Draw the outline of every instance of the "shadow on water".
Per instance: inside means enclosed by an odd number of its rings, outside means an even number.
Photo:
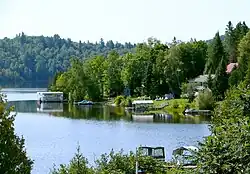
[[[68,118],[75,119],[100,120],[111,121],[123,120],[135,122],[154,123],[171,123],[194,124],[200,124],[205,123],[205,124],[209,123],[210,119],[208,116],[184,116],[165,114],[143,115],[134,114],[130,111],[126,111],[123,107],[117,107],[104,105],[84,106],[71,105],[63,103],[45,103],[39,104],[35,101],[16,101],[14,102],[9,102],[9,106],[14,105],[16,113],[17,112],[40,113],[46,113],[51,116]]]

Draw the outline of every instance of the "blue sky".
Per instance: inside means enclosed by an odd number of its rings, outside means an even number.
[[[230,19],[235,26],[238,21],[246,21],[247,25],[250,26],[250,0],[156,0],[0,0],[0,22],[1,26],[0,33],[0,38],[6,37],[13,37],[18,33],[23,32],[28,35],[39,35],[52,36],[58,34],[64,38],[70,38],[75,41],[99,41],[102,37],[105,41],[110,40],[125,42],[140,42],[145,41],[150,37],[155,37],[164,42],[171,41],[174,36],[179,40],[188,41],[191,37],[199,40],[209,39],[213,37],[217,30],[223,34],[227,23]]]

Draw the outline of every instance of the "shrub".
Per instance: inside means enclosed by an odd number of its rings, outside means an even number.
[[[211,132],[211,136],[209,136],[205,139],[204,143],[200,143],[200,149],[198,153],[198,169],[197,173],[222,173],[226,174],[235,173],[250,173],[250,150],[249,145],[250,133],[250,90],[244,87],[234,88],[227,92],[225,100],[220,103],[216,108],[214,114],[212,118],[212,124],[210,128]]]
[[[100,158],[95,161],[96,166],[95,168],[91,167],[88,166],[88,162],[87,161],[80,152],[78,147],[77,152],[71,161],[69,165],[62,165],[57,169],[54,167],[50,174],[69,174],[67,173],[74,174],[125,174],[123,173],[130,174],[134,174],[135,172],[136,157],[135,153],[131,152],[130,152],[126,154],[122,150],[116,153],[112,150],[109,154],[102,154]],[[139,152],[137,157],[139,165],[139,170],[142,170],[148,173],[154,174],[158,174],[165,173],[165,163],[151,157],[146,156],[148,157],[142,156]]]
[[[80,152],[80,148],[78,145],[77,152],[71,161],[69,165],[65,165],[61,164],[60,167],[61,168],[56,169],[54,165],[54,167],[51,171],[51,174],[94,174],[94,170],[93,168],[88,166],[88,160],[84,157],[83,156]]]
[[[116,106],[120,106],[121,104],[124,100],[125,99],[124,96],[118,96],[116,97],[114,103],[115,101]]]
[[[132,99],[130,97],[126,97],[126,98],[123,96],[118,96],[115,98],[115,102],[116,106],[119,106],[128,107],[132,106]]]
[[[179,107],[179,104],[175,99],[172,104],[172,106],[175,110],[176,109]]]
[[[132,105],[132,99],[129,97],[127,97],[126,100],[126,104],[124,104],[128,107],[131,107]]]
[[[186,99],[190,100],[188,101],[191,102],[194,100],[195,96],[195,89],[198,85],[194,83],[183,83],[181,89],[182,93],[181,94],[181,98]]]
[[[204,110],[212,110],[214,106],[215,103],[211,90],[207,89],[203,90],[205,91],[199,92],[199,93],[197,97],[196,98],[196,103],[199,109]]]

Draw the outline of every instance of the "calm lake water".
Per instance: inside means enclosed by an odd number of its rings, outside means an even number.
[[[123,108],[97,105],[98,106],[73,106],[65,104],[61,104],[57,103],[44,105],[38,105],[36,101],[36,92],[45,90],[47,89],[21,89],[2,89],[7,95],[10,105],[14,105],[17,113],[15,124],[16,134],[24,136],[28,154],[35,162],[33,172],[35,174],[47,174],[53,166],[53,164],[58,165],[62,163],[68,163],[76,151],[78,143],[81,148],[81,152],[88,158],[91,163],[103,153],[108,153],[112,148],[116,151],[122,149],[126,152],[131,150],[135,151],[136,147],[141,145],[154,146],[165,146],[167,159],[171,159],[171,154],[174,148],[184,145],[197,145],[197,141],[202,141],[202,138],[210,134],[208,127],[208,118],[202,117],[186,117],[180,118],[169,115],[166,119],[161,119],[157,118],[145,120],[135,120],[130,113],[125,111]]]

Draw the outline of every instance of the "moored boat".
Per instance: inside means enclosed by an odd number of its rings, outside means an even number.
[[[86,100],[82,100],[82,101],[76,103],[79,105],[91,105],[95,104],[91,101]]]
[[[187,166],[196,166],[196,162],[194,158],[195,153],[199,152],[198,151],[198,148],[194,146],[181,146],[183,147],[176,148],[173,152],[173,154],[172,152],[174,162],[178,165]]]

